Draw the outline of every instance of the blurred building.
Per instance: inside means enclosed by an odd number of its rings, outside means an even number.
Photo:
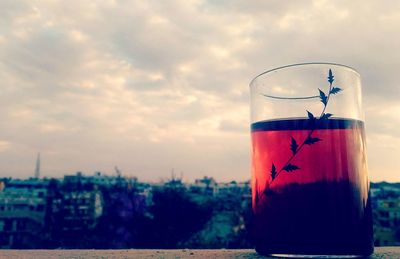
[[[34,179],[27,180],[11,180],[5,184],[0,192],[0,248],[35,248],[41,241],[41,233],[44,229],[47,213],[47,182]]]
[[[250,181],[242,182],[230,181],[232,182],[222,183],[218,183],[217,187],[217,191],[216,191],[219,196],[226,196],[239,195],[247,198],[251,196],[250,185]]]
[[[200,179],[196,179],[194,183],[188,185],[189,190],[193,193],[196,193],[206,195],[215,196],[218,192],[218,185],[216,181],[211,177],[204,177]]]
[[[67,231],[71,230],[90,229],[95,227],[99,218],[102,214],[103,210],[103,206],[102,197],[100,191],[93,189],[95,190],[66,190],[62,191],[62,196],[61,201],[56,201],[60,209],[63,230]]]
[[[400,245],[400,198],[388,198],[386,199],[381,199],[377,200],[374,210],[374,226],[375,224],[374,232],[374,237],[376,246]]]
[[[96,225],[103,212],[103,203],[102,194],[98,189],[98,184],[112,184],[112,182],[106,181],[98,181],[100,174],[95,177],[92,176],[86,177],[79,172],[75,175],[66,175],[61,185],[59,198],[53,200],[53,211],[56,211],[58,216],[56,220],[60,226],[62,231],[69,231],[89,229],[93,229]]]
[[[79,185],[79,187],[88,186],[94,185],[104,187],[112,187],[127,188],[129,183],[126,178],[125,178],[118,174],[119,175],[112,175],[112,176],[104,174],[100,172],[95,172],[94,175],[88,175],[90,176],[85,175],[81,172],[78,172],[74,175],[66,175],[65,174],[63,184]]]

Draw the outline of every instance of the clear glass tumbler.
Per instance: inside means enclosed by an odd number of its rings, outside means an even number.
[[[369,193],[369,181],[367,173],[366,148],[363,113],[361,101],[361,82],[359,73],[350,67],[332,63],[304,63],[272,69],[257,76],[250,82],[251,98],[252,177],[253,236],[257,252],[264,255],[295,257],[336,258],[350,258],[368,256],[373,252],[373,237],[371,203]]]

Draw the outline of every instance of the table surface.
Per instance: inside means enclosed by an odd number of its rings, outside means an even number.
[[[250,249],[217,249],[213,250],[209,249],[176,249],[170,250],[131,249],[127,250],[0,250],[0,259],[23,258],[59,258],[83,259],[90,258],[153,258],[190,258],[192,259],[203,258],[270,258],[257,255],[255,251]],[[400,258],[400,247],[379,247],[375,249],[375,254],[368,258],[373,259],[389,258],[392,259]]]

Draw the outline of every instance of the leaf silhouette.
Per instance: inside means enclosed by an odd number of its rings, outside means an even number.
[[[313,114],[307,110],[309,120],[310,119],[311,120],[315,120],[315,118]]]
[[[329,69],[328,78],[327,76],[328,79],[328,81],[331,85],[333,83],[334,79],[334,77],[331,69]]]
[[[326,107],[327,103],[327,97],[326,95],[322,90],[318,89],[319,91],[321,103],[322,102]]]
[[[315,126],[316,118],[311,112],[307,111],[308,117],[308,124],[313,128]]]
[[[307,123],[310,128],[310,131],[304,141],[302,141],[300,147],[295,139],[292,135],[291,138],[290,149],[293,153],[287,161],[283,168],[277,170],[273,162],[270,171],[271,178],[271,182],[275,180],[283,170],[289,173],[301,169],[300,167],[294,164],[290,163],[293,159],[301,150],[305,145],[312,145],[323,140],[318,137],[311,136],[316,129],[316,125],[325,121],[334,115],[330,113],[325,113],[330,97],[337,94],[343,90],[342,88],[332,85],[335,80],[333,73],[331,69],[329,69],[327,79],[330,85],[327,94],[318,87],[320,100],[324,105],[323,109],[319,117],[315,117],[314,114],[307,110],[306,109],[308,118]],[[263,192],[264,195],[272,195],[275,193],[269,188],[265,188]],[[256,200],[258,200],[257,193],[256,196]]]
[[[273,162],[272,164],[271,172],[271,176],[272,180],[274,180],[276,176],[277,173],[276,168]]]
[[[292,172],[292,171],[300,169],[299,167],[290,163],[288,164],[281,169],[284,170],[288,172]]]
[[[304,144],[311,145],[316,143],[317,142],[321,141],[321,139],[317,137],[315,137],[315,138],[310,136],[305,140]]]
[[[338,87],[333,87],[330,92],[332,94],[336,94],[340,92],[341,90],[342,92],[342,89]]]
[[[297,142],[296,141],[292,136],[291,139],[291,144],[290,148],[294,155],[296,153],[298,146]]]
[[[334,114],[328,113],[323,113],[320,118],[320,120],[323,120],[328,119]]]

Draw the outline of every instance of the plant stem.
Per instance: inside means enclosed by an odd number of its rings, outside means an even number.
[[[302,143],[298,148],[287,161],[281,169],[279,170],[274,179],[272,179],[270,183],[272,184],[274,181],[288,164],[289,164],[300,151],[305,145],[307,140],[308,139],[310,138],[312,134],[315,130],[315,126],[314,124],[314,128],[309,132],[307,136]],[[331,94],[332,87],[332,83],[330,83],[329,91],[327,96],[326,105],[324,105],[324,107],[320,115],[320,119],[323,116],[328,105],[330,96]]]

